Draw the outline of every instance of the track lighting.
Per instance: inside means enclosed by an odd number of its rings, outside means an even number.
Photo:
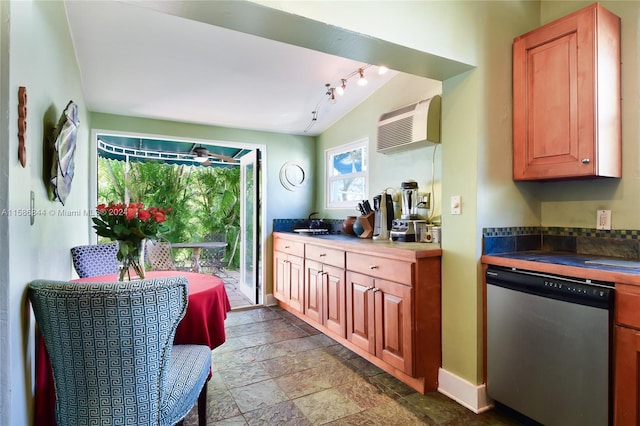
[[[351,78],[358,76],[357,86],[366,86],[368,82],[363,72],[372,65],[366,64],[344,77],[340,79],[340,84],[332,87],[330,83],[325,83],[325,91],[322,98],[321,98],[312,114],[312,119],[305,131],[306,132],[314,125],[318,118],[318,111],[321,103],[326,100],[333,104],[337,103],[337,99],[336,95],[342,96],[346,93],[347,81]],[[381,75],[387,72],[388,68],[380,65],[378,72]]]
[[[366,86],[368,82],[365,77],[363,68],[358,69],[359,77],[357,84],[360,86]]]

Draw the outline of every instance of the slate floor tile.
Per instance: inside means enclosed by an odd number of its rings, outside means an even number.
[[[212,351],[212,376],[208,386],[207,426],[244,426],[299,426],[316,425],[349,426],[353,425],[388,426],[428,425],[433,426],[519,426],[523,424],[505,413],[493,410],[478,415],[438,392],[430,392],[423,396],[360,356],[279,307],[260,308],[231,311],[226,321],[227,339],[225,343]],[[193,407],[184,422],[186,426],[198,426],[197,406]]]

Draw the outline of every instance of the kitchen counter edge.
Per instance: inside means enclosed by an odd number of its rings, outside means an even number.
[[[396,242],[389,240],[384,241],[354,237],[350,237],[346,235],[333,235],[309,236],[286,232],[273,232],[273,236],[331,248],[347,250],[353,252],[368,254],[375,250],[376,254],[386,254],[392,256],[399,254],[416,258],[435,257],[442,257],[442,250],[439,244],[431,243],[407,242]]]
[[[618,271],[612,271],[601,269],[586,268],[534,261],[530,261],[498,256],[500,255],[483,255],[481,258],[481,264],[500,266],[540,272],[579,278],[635,285],[640,286],[640,274],[626,273]]]

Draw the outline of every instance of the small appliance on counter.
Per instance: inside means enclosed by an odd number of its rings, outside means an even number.
[[[415,242],[419,241],[419,228],[420,224],[426,224],[426,220],[416,220],[398,219],[394,219],[392,225],[390,236],[391,240],[395,241],[404,242]]]
[[[401,183],[402,201],[402,208],[401,219],[414,220],[419,219],[418,212],[419,195],[418,190],[418,183],[414,180],[408,180]]]
[[[379,195],[374,196],[373,200],[374,204],[374,210],[375,214],[374,218],[373,237],[374,240],[388,240],[390,236],[389,232],[392,226],[394,215],[394,211],[392,197],[389,193],[388,195],[385,190]]]

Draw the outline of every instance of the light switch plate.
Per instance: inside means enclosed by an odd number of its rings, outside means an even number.
[[[457,195],[451,197],[451,214],[454,215],[460,215],[461,213],[461,196]]]
[[[597,213],[597,222],[596,229],[601,230],[611,230],[611,211],[609,210],[598,210]]]

